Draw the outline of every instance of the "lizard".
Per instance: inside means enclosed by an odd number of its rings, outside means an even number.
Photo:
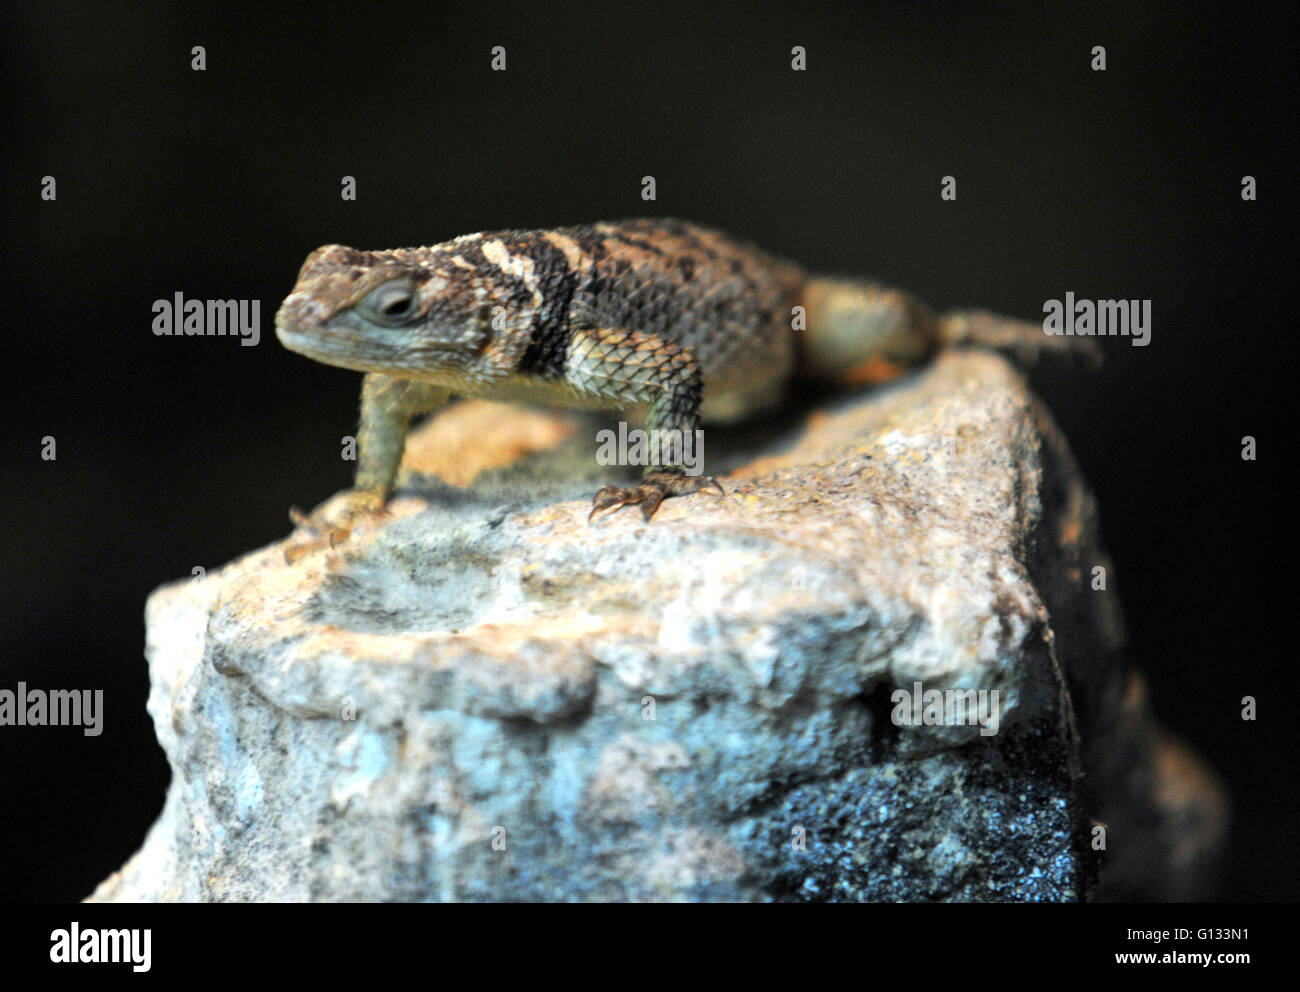
[[[1049,349],[1095,352],[1091,338],[1048,336],[1039,323],[1009,319],[978,309],[937,314],[913,295],[866,279],[817,274],[710,227],[675,219],[634,219],[540,230],[508,230],[467,235],[427,247],[364,251],[331,243],[310,253],[276,316],[276,335],[286,348],[329,365],[363,372],[356,476],[341,518],[325,525],[331,545],[345,539],[359,516],[380,512],[392,493],[411,420],[459,396],[596,409],[646,408],[648,430],[696,430],[702,421],[733,421],[776,403],[797,377],[846,384],[883,381],[927,360],[941,347],[970,343],[1013,351],[1025,358]],[[668,445],[667,463],[648,465],[639,485],[599,488],[588,516],[637,504],[648,522],[665,498],[723,489],[712,476],[687,474],[672,458],[680,450]],[[292,509],[293,522],[320,533],[324,525]]]

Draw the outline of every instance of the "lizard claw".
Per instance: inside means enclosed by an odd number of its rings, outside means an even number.
[[[640,485],[628,488],[606,485],[595,494],[588,518],[588,523],[599,513],[606,511],[614,512],[626,505],[640,505],[644,520],[650,521],[664,499],[696,492],[714,490],[725,497],[725,491],[714,477],[702,476],[691,477],[679,472],[664,471],[648,474]]]
[[[620,508],[629,501],[626,495],[632,491],[611,485],[606,485],[597,491],[593,499],[592,507],[588,517],[589,524],[597,513],[607,510]]]
[[[346,506],[335,520],[327,520],[319,513],[308,515],[295,506],[289,508],[289,518],[296,528],[302,529],[314,536],[310,539],[286,546],[284,553],[286,562],[291,564],[310,553],[327,547],[333,549],[346,542],[357,524],[364,517],[386,517],[391,515],[374,493],[367,491],[355,491],[348,496]]]

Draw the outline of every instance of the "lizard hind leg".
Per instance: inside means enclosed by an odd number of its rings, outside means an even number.
[[[588,520],[605,511],[613,512],[626,505],[640,505],[644,519],[650,520],[664,499],[710,489],[723,493],[721,485],[713,477],[688,473],[687,468],[697,468],[702,452],[699,430],[703,380],[699,364],[690,348],[652,334],[631,331],[585,329],[575,334],[569,353],[568,376],[572,385],[586,392],[623,404],[649,403],[646,434],[651,441],[646,450],[652,455],[640,485],[630,487],[604,486],[595,495]]]
[[[801,296],[807,310],[807,328],[802,337],[800,356],[803,373],[816,379],[847,384],[882,382],[927,359],[941,343],[939,322],[929,308],[909,294],[870,281],[819,276],[808,279]]]

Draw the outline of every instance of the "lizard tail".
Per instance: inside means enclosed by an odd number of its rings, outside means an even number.
[[[805,373],[815,378],[849,384],[883,382],[930,358],[940,348],[951,346],[979,346],[1005,353],[1022,364],[1034,363],[1042,353],[1085,357],[1094,368],[1100,364],[1100,351],[1094,338],[1046,335],[1040,323],[1009,318],[981,310],[952,311],[939,316],[918,299],[902,291],[866,280],[819,276],[807,279],[803,292],[807,323],[801,341],[800,364]]]
[[[1052,335],[1046,333],[1041,323],[1004,317],[984,310],[964,310],[945,313],[940,320],[940,336],[944,345],[972,345],[993,349],[1007,354],[1022,364],[1032,364],[1045,354],[1083,358],[1093,370],[1101,365],[1101,349],[1093,337]]]

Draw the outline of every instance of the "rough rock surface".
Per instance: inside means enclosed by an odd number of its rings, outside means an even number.
[[[93,894],[96,900],[1054,900],[1197,897],[1218,849],[1225,815],[1221,791],[1193,759],[1159,732],[1126,659],[1115,591],[1092,591],[1090,569],[1109,564],[1097,543],[1094,508],[1061,438],[1020,378],[998,357],[954,351],[909,379],[739,430],[707,432],[705,448],[729,495],[670,499],[648,525],[633,508],[587,525],[591,493],[623,471],[594,464],[596,421],[467,402],[431,422],[410,444],[404,488],[389,518],[360,528],[348,543],[287,564],[277,543],[207,576],[157,589],[147,606],[152,717],[174,773],[164,811],[137,854]],[[997,733],[970,726],[898,726],[890,694],[919,682],[927,689],[999,690]],[[1106,824],[1106,853],[1092,851],[1093,820]]]

